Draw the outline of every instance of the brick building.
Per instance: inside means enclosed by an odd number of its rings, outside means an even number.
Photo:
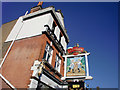
[[[2,45],[2,60],[0,66],[0,79],[2,87],[3,88],[38,88],[36,89],[43,88],[55,89],[58,88],[76,88],[80,89],[85,87],[84,84],[84,80],[91,79],[93,78],[89,75],[88,61],[87,56],[91,53],[88,53],[82,48],[78,45],[72,48],[67,49],[67,46],[69,42],[69,40],[65,27],[64,22],[64,18],[62,13],[61,10],[57,10],[52,6],[53,7],[42,8],[41,3],[38,4],[38,5],[32,8],[30,13],[20,17],[17,19],[2,25],[3,32]]]
[[[20,17],[17,21],[15,25],[13,24],[9,24],[14,26],[7,38],[3,44],[3,59],[0,66],[1,70],[0,69],[1,75],[1,79],[3,83],[4,81],[3,87],[18,88],[38,88],[42,87],[47,88],[62,88],[66,86],[66,83],[61,80],[61,79],[64,75],[64,58],[61,56],[65,55],[66,51],[67,44],[69,43],[69,39],[64,25],[63,16],[60,10],[56,11],[54,7],[52,7],[42,8],[41,5],[34,6],[36,7],[31,8],[31,13],[25,15]]]

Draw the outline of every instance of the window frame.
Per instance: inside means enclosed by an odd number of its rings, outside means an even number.
[[[55,68],[54,66],[55,70],[56,70],[60,73],[61,64],[61,60],[60,56],[56,54],[55,63]]]
[[[53,49],[51,45],[47,42],[46,45],[44,52],[43,59],[45,59],[47,62],[51,64],[52,60],[53,53]],[[48,57],[49,55],[49,59]],[[46,53],[46,54],[45,55],[45,53]]]

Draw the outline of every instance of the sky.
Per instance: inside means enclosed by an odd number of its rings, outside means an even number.
[[[118,88],[118,3],[116,2],[68,2],[44,2],[43,4],[43,8],[50,6],[54,6],[56,10],[59,9],[61,9],[64,16],[65,26],[66,29],[70,40],[70,42],[68,45],[68,47],[73,47],[78,42],[80,47],[84,47],[85,50],[91,53],[89,57],[89,68],[90,74],[93,78],[93,80],[87,80],[86,83],[90,85],[89,86],[90,88],[94,88],[98,86],[101,88]],[[30,11],[31,8],[37,5],[37,2],[29,2],[31,3],[25,2],[21,2],[17,3],[13,2],[6,2],[2,3],[2,23],[5,23],[13,20],[16,19],[25,14],[26,11]]]

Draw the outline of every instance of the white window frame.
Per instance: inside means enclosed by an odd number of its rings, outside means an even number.
[[[52,64],[51,63],[53,54],[53,50],[49,43],[46,43],[46,45],[44,53],[44,55],[46,51],[46,56],[42,58],[48,61],[48,63]],[[48,57],[49,54],[49,59]]]
[[[55,69],[60,73],[61,62],[61,58],[57,55],[56,56],[55,65]]]

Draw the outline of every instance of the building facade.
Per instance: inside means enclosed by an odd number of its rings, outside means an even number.
[[[73,62],[76,63],[75,61],[69,59],[69,61],[68,62],[68,58],[72,57],[80,57],[85,55],[85,58],[85,59],[87,63],[87,57],[86,55],[89,55],[89,53],[85,52],[74,54],[69,55],[67,48],[67,46],[69,42],[69,38],[66,31],[64,23],[64,19],[63,15],[60,10],[55,10],[55,8],[53,7],[42,8],[41,4],[38,4],[38,5],[32,8],[31,7],[31,11],[28,15],[27,13],[23,16],[19,17],[17,21],[12,21],[17,24],[15,24],[8,36],[3,44],[3,59],[0,65],[0,79],[2,84],[2,88],[38,88],[36,89],[43,88],[55,89],[60,88],[72,88],[70,87],[79,88],[80,90],[81,86],[84,90],[84,80],[93,78],[89,76],[88,63],[84,64],[81,68],[78,68],[80,66],[76,64],[77,68],[75,69],[73,71],[72,66]],[[75,77],[70,77],[77,72],[77,78]],[[84,76],[82,73],[78,73],[81,71],[84,72]],[[69,65],[66,64],[69,62]],[[79,82],[80,86],[78,84]]]
[[[8,48],[1,63],[1,75],[6,79],[4,80],[3,78],[2,78],[5,83],[5,80],[6,80],[10,82],[11,85],[6,84],[10,87],[14,86],[16,88],[38,88],[42,87],[57,88],[61,88],[65,86],[64,82],[60,79],[63,77],[64,73],[64,58],[62,57],[66,52],[66,48],[69,41],[69,39],[64,26],[63,16],[60,10],[55,11],[55,7],[42,8],[41,5],[37,5],[31,9],[31,13],[25,15],[20,17],[19,18],[4,43],[8,44]]]

